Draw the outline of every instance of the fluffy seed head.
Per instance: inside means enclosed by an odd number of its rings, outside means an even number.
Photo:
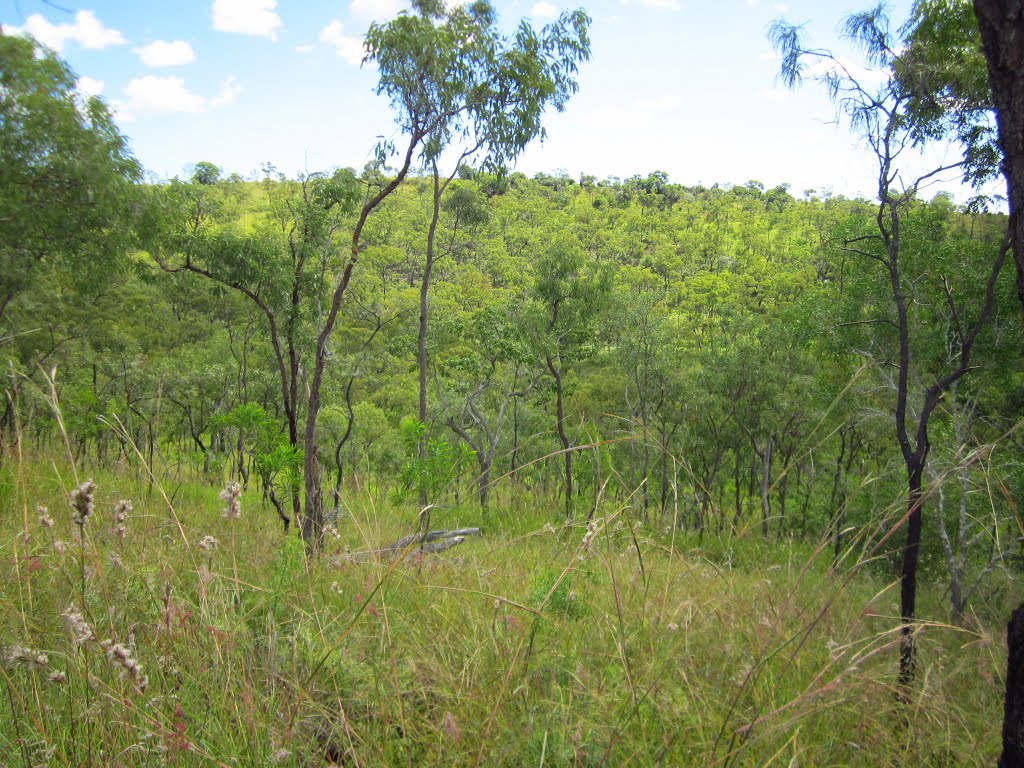
[[[110,640],[106,640],[100,643],[105,652],[109,662],[120,670],[121,676],[131,680],[133,686],[139,694],[145,691],[148,685],[148,678],[143,674],[141,664],[131,655],[131,651],[123,645],[117,644]]]
[[[88,480],[70,493],[70,505],[72,509],[72,521],[80,527],[83,527],[93,512],[94,504],[94,495],[96,487],[92,480]]]
[[[22,646],[16,645],[8,647],[4,655],[4,661],[7,666],[13,668],[22,668],[37,671],[45,668],[48,662],[48,657],[44,654]]]
[[[70,606],[61,614],[72,636],[73,641],[76,646],[80,646],[95,637],[92,629],[79,612]]]
[[[241,512],[240,502],[241,490],[240,484],[236,481],[230,481],[220,495],[220,499],[226,502],[224,510],[224,515],[227,519],[232,520],[240,518]]]

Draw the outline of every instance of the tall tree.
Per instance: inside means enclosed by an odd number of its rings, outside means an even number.
[[[443,0],[414,0],[414,14],[404,14],[388,24],[372,26],[367,36],[368,60],[377,61],[382,73],[377,93],[387,93],[397,114],[398,123],[407,134],[425,130],[419,156],[429,170],[432,186],[432,205],[420,291],[420,310],[417,353],[419,377],[418,417],[421,423],[427,424],[427,338],[430,281],[437,256],[436,242],[442,197],[463,163],[480,155],[485,166],[499,168],[516,158],[529,142],[543,133],[541,119],[548,105],[561,111],[578,86],[575,77],[578,64],[589,57],[588,16],[581,10],[566,13],[537,33],[524,19],[511,39],[499,31],[494,7],[485,0],[447,8]],[[447,152],[455,157],[451,173],[441,173],[442,155]]]
[[[32,281],[39,268],[57,263],[76,266],[82,280],[101,280],[127,252],[126,238],[131,235],[132,198],[142,171],[104,103],[96,97],[84,97],[77,89],[77,77],[60,58],[31,39],[6,35],[0,29],[0,169],[0,323],[16,298]]]
[[[819,76],[839,108],[870,147],[878,164],[877,205],[872,229],[846,238],[845,250],[879,263],[886,278],[892,316],[875,320],[895,328],[896,373],[894,411],[896,436],[907,474],[906,536],[901,567],[901,608],[902,636],[899,680],[905,685],[913,679],[916,650],[914,638],[917,578],[923,516],[923,478],[930,447],[929,420],[946,391],[970,370],[972,354],[980,333],[994,308],[996,283],[1008,249],[997,249],[980,296],[976,290],[967,303],[962,294],[972,295],[969,286],[957,297],[947,275],[934,275],[940,280],[955,342],[953,353],[917,392],[911,379],[921,366],[921,349],[913,345],[910,309],[916,282],[908,264],[913,248],[929,247],[927,240],[916,243],[910,220],[920,186],[936,175],[963,166],[963,162],[931,169],[902,186],[898,157],[916,141],[911,105],[915,92],[894,74],[901,68],[899,47],[889,32],[888,19],[882,6],[847,17],[842,27],[845,37],[865,49],[869,63],[888,74],[877,90],[860,83],[831,52],[804,48],[799,28],[784,22],[775,22],[769,36],[782,57],[782,77],[790,87],[802,82],[808,57],[824,62]]]
[[[999,146],[1002,152],[1002,169],[1007,185],[1010,218],[1009,229],[1017,272],[1016,283],[1018,297],[1024,312],[1024,2],[1020,0],[974,0],[973,5],[983,43],[998,130]]]
[[[296,455],[302,448],[300,427],[309,332],[320,330],[324,286],[328,266],[338,256],[338,233],[359,201],[360,189],[351,171],[306,174],[297,182],[282,181],[265,187],[271,194],[267,210],[249,230],[237,225],[238,214],[224,199],[230,195],[230,182],[218,184],[219,170],[213,164],[199,162],[190,184],[174,183],[153,189],[159,220],[149,241],[150,253],[163,271],[198,275],[238,292],[255,306],[265,318],[279,378],[281,400],[287,424],[289,446]],[[292,494],[293,516],[300,515],[300,497]]]

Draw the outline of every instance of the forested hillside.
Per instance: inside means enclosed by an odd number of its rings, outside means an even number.
[[[920,18],[905,53],[889,47],[877,15],[848,23],[889,78],[875,96],[846,71],[826,70],[822,78],[879,167],[879,198],[849,198],[820,190],[749,183],[687,186],[648,168],[627,179],[515,172],[515,156],[540,133],[545,108],[565,108],[589,49],[582,10],[512,39],[497,35],[490,6],[452,9],[420,3],[415,12],[370,28],[365,46],[396,112],[401,138],[361,169],[323,169],[290,179],[269,165],[245,179],[202,157],[180,178],[146,179],[102,102],[77,95],[75,75],[29,41],[0,34],[5,59],[0,184],[0,354],[5,398],[0,416],[0,510],[6,559],[2,606],[8,712],[0,717],[0,744],[31,766],[57,755],[63,764],[228,764],[348,764],[758,764],[962,764],[993,759],[1006,661],[1000,638],[1024,568],[1020,499],[1024,498],[1024,332],[1014,270],[1018,205],[979,196],[964,204],[929,188],[936,173],[995,174],[996,138],[919,101],[911,83],[927,28]],[[968,143],[963,162],[900,176],[904,149],[951,132]],[[801,75],[798,30],[781,24],[771,32],[791,83]]]
[[[891,413],[897,389],[891,369],[898,352],[887,272],[848,244],[873,224],[874,206],[807,190],[797,199],[784,187],[681,188],[657,172],[625,180],[512,175],[504,180],[466,169],[451,184],[439,221],[427,336],[428,420],[417,421],[417,335],[424,248],[431,217],[430,179],[411,178],[370,221],[349,299],[330,344],[317,452],[335,507],[364,488],[414,502],[423,490],[431,503],[510,515],[509,504],[547,504],[553,519],[593,515],[602,502],[628,503],[636,520],[660,530],[674,523],[699,532],[754,528],[765,536],[833,537],[838,558],[845,538],[882,537],[899,519],[901,469]],[[370,193],[386,180],[370,172],[249,181],[217,178],[216,168],[202,163],[193,179],[145,187],[143,200],[159,214],[141,245],[102,277],[57,269],[35,280],[5,311],[10,390],[4,422],[11,426],[18,404],[22,430],[39,448],[61,445],[44,377],[54,368],[56,391],[75,458],[87,463],[135,462],[129,438],[175,478],[241,479],[289,517],[299,491],[300,429],[308,367],[333,273],[354,218],[336,199]],[[931,566],[943,572],[943,528],[950,543],[973,540],[978,552],[946,552],[951,557],[1005,556],[1000,544],[1016,541],[1011,502],[1021,493],[1018,416],[1020,326],[1007,270],[992,319],[980,336],[971,373],[949,392],[932,422],[931,473],[943,490],[927,547]],[[912,204],[905,223],[907,284],[914,290],[912,395],[940,373],[949,360],[953,315],[945,292],[966,303],[978,297],[1005,231],[1005,215],[962,212],[942,195]]]

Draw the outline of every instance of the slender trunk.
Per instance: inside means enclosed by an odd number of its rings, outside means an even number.
[[[563,453],[565,504],[565,514],[567,519],[572,516],[572,497],[573,489],[571,444],[564,425],[564,409],[562,379],[560,366],[556,366],[555,361],[550,354],[546,356],[548,367],[555,381],[556,387],[556,414],[557,430]]]
[[[513,403],[513,431],[512,442],[513,442],[511,455],[510,472],[511,479],[514,481],[518,480],[517,466],[519,446],[519,431],[518,408],[518,398]]]
[[[430,282],[434,263],[436,231],[440,212],[441,187],[436,162],[433,166],[433,200],[432,215],[428,232],[424,270],[420,288],[419,319],[417,349],[419,393],[418,402],[418,419],[423,424],[427,424],[427,352],[428,304]],[[426,452],[426,435],[424,434],[417,448],[419,459],[424,460]],[[428,504],[427,491],[425,487],[420,489],[419,502],[421,509]]]
[[[372,198],[364,204],[352,236],[350,256],[333,294],[330,308],[316,342],[313,372],[309,385],[309,396],[303,444],[304,448],[304,478],[305,506],[301,528],[307,551],[314,552],[320,547],[323,532],[324,514],[319,461],[316,456],[316,428],[320,405],[321,388],[327,355],[327,342],[333,331],[341,305],[362,248],[361,236],[367,220],[374,209],[400,185],[408,173],[414,151],[426,133],[418,131],[412,134],[400,172]]]
[[[481,457],[480,464],[480,474],[478,480],[479,499],[483,517],[487,517],[489,510],[490,478],[491,462]]]
[[[833,512],[833,558],[832,569],[837,568],[842,545],[842,533],[844,522],[843,518],[846,500],[845,486],[843,482],[843,475],[844,459],[846,451],[846,443],[847,429],[843,428],[839,433],[841,441],[839,453],[836,460],[836,467],[833,482],[831,501]]]
[[[921,538],[923,497],[922,492],[922,478],[924,459],[914,462],[908,462],[908,507],[907,532],[901,571],[901,641],[899,671],[899,683],[906,686],[913,679],[916,656],[916,649],[914,639],[914,626],[916,602],[917,571]]]
[[[769,522],[771,514],[771,506],[769,494],[771,469],[773,452],[774,433],[769,433],[764,449],[759,451],[761,461],[760,494],[762,518],[762,534],[766,539],[769,534]]]

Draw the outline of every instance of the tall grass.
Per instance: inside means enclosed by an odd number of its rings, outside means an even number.
[[[366,554],[412,530],[416,511],[391,505],[383,494],[349,499],[322,556],[307,561],[298,538],[282,534],[274,510],[243,490],[239,518],[225,518],[219,488],[187,483],[167,493],[153,473],[126,467],[88,472],[96,486],[91,517],[81,527],[73,523],[70,492],[79,484],[65,458],[7,454],[0,469],[0,615],[4,654],[0,752],[11,765],[525,765],[983,765],[998,755],[1004,649],[1000,624],[975,615],[965,629],[923,620],[918,634],[921,673],[907,707],[894,690],[899,633],[898,589],[885,568],[861,568],[878,536],[855,540],[835,572],[828,547],[746,533],[694,536],[670,525],[668,533],[637,525],[627,506],[603,499],[592,522],[557,523],[558,511],[538,504],[493,510],[482,534],[443,554],[381,558]],[[944,616],[943,593],[936,587],[922,595],[921,616]],[[450,510],[440,524],[451,527],[483,523],[471,508]],[[126,520],[117,521],[114,510],[123,498],[133,503]]]

